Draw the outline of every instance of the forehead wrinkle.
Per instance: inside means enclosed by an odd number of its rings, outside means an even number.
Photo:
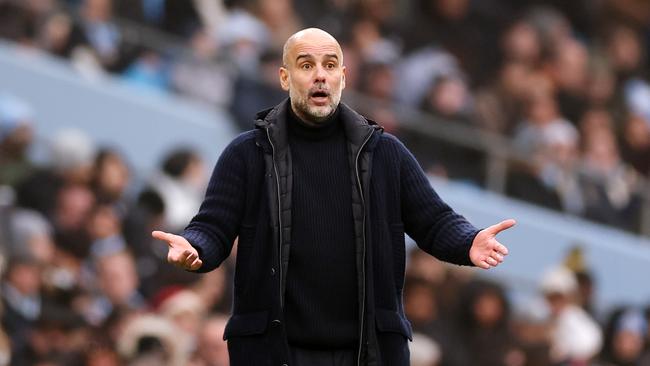
[[[283,48],[283,63],[286,67],[291,58],[290,54],[296,52],[299,54],[304,53],[301,49],[307,48],[308,53],[326,53],[335,54],[337,59],[343,60],[342,50],[337,40],[328,33],[317,29],[311,28],[296,33],[287,40]]]

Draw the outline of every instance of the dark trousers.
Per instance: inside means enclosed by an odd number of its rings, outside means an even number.
[[[298,348],[290,346],[290,355],[291,359],[290,366],[352,366],[356,365],[357,351],[353,349],[323,350],[317,350]]]

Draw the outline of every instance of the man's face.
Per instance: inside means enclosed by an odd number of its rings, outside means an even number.
[[[342,90],[345,86],[345,68],[342,64],[343,58],[341,49],[337,42],[327,34],[323,32],[308,30],[299,34],[289,42],[284,59],[285,65],[280,68],[280,79],[282,88],[288,91],[291,99],[292,108],[299,117],[306,122],[317,124],[327,119],[336,109],[340,101]]]

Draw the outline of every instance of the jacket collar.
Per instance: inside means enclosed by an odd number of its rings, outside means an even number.
[[[288,147],[287,115],[290,104],[289,98],[287,98],[276,106],[257,113],[256,118],[255,125],[257,129],[263,129],[267,130],[273,144],[278,151],[283,151]],[[384,131],[377,123],[362,116],[344,103],[340,103],[340,117],[345,129],[346,138],[353,147],[358,148],[362,145],[371,130]],[[258,144],[268,145],[262,141],[258,140]]]

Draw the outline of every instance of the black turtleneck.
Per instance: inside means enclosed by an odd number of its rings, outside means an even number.
[[[358,305],[350,172],[347,157],[347,147],[343,126],[337,109],[331,117],[315,126],[306,125],[289,107],[288,120],[289,142],[292,156],[293,180],[292,203],[292,237],[284,309],[289,343],[299,347],[354,348],[358,343]]]

